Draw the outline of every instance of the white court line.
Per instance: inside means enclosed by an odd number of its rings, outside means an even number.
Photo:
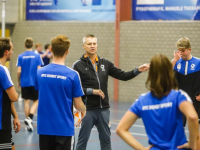
[[[135,127],[144,128],[144,125],[137,125],[135,124],[131,127]],[[120,123],[112,122],[111,123],[111,124],[115,124],[118,125]],[[24,112],[16,112],[19,114],[24,114]],[[37,121],[33,121],[34,124],[37,124]],[[19,120],[19,121],[24,123],[24,120]],[[186,129],[185,132],[189,133],[188,129],[187,131]],[[37,114],[34,114],[34,116],[37,116]],[[134,135],[135,133],[130,133]],[[140,133],[136,133],[136,136],[138,134]],[[137,121],[139,121],[138,119]],[[111,131],[112,131],[112,130],[111,129]],[[115,132],[115,131],[114,130],[114,132]]]
[[[20,114],[25,115],[25,113],[23,112],[17,112],[17,114],[19,114],[22,115]],[[34,116],[37,116],[37,114],[34,114]]]
[[[129,132],[133,135],[146,136],[147,138],[147,135],[145,134],[137,133]],[[132,125],[136,127],[140,127],[144,128],[144,126],[140,125]],[[111,132],[116,133],[116,131],[112,130],[110,130]],[[34,124],[37,124],[37,121],[33,121]],[[96,130],[97,132],[97,129],[96,128],[92,128],[92,130]],[[117,123],[111,122],[111,124],[119,124]],[[19,120],[20,122],[24,122],[24,120]],[[185,132],[190,132],[187,130],[185,130]]]
[[[24,120],[20,120],[19,119],[20,123],[24,123]],[[37,121],[33,121],[34,124],[37,124]]]
[[[131,127],[137,127],[144,128],[144,126],[142,125],[134,125]],[[115,124],[118,125],[120,123],[111,122],[111,124]],[[24,120],[18,120],[23,123],[24,123]],[[34,124],[37,124],[37,121],[33,121]],[[188,129],[187,131],[186,129],[185,132],[189,133]],[[130,133],[134,135],[136,133]],[[114,132],[116,131],[110,130]],[[96,129],[95,128],[95,130],[96,130]],[[138,132],[138,134],[139,134],[139,133]]]
[[[133,135],[137,135],[144,136],[148,136],[145,134],[135,133],[129,132]],[[111,132],[116,133],[116,131],[112,130],[110,130]],[[96,130],[96,131],[98,130],[94,128],[91,130]]]
[[[137,127],[144,128],[144,125],[138,125],[134,124],[134,125],[131,126],[133,127]],[[111,123],[111,124],[115,124],[118,125],[120,123],[112,122]],[[186,129],[185,132],[189,133],[188,129],[187,131]]]
[[[129,132],[133,135],[138,135],[142,136],[146,136],[148,135],[144,134]],[[111,132],[116,133],[116,131],[112,130],[110,130]],[[37,121],[33,121],[34,124],[37,124]],[[96,128],[92,128],[92,130],[96,130],[97,132],[97,129]],[[24,120],[19,120],[20,122],[24,122]],[[114,123],[112,124],[116,124],[118,123]],[[111,121],[111,123],[112,123],[112,122]]]
[[[142,125],[135,125],[134,123],[133,127],[139,127],[144,128],[144,126]],[[110,123],[113,124],[117,124],[118,125],[120,123],[112,122]]]

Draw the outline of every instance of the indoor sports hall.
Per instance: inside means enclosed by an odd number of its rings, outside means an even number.
[[[191,43],[191,55],[200,58],[200,20],[200,0],[75,0],[71,1],[65,0],[0,0],[0,21],[1,27],[0,31],[1,37],[10,37],[14,48],[12,56],[10,61],[6,62],[5,66],[9,69],[11,78],[15,88],[20,97],[14,104],[21,126],[20,132],[16,133],[12,130],[15,148],[17,150],[39,150],[39,136],[37,130],[37,119],[38,115],[37,110],[32,120],[34,131],[31,132],[26,129],[24,107],[24,100],[21,96],[21,88],[18,86],[17,67],[18,56],[26,50],[24,42],[27,37],[31,37],[34,44],[41,43],[43,52],[45,44],[51,44],[51,39],[58,35],[64,35],[68,37],[71,42],[70,48],[65,60],[65,65],[71,68],[76,61],[80,59],[85,52],[82,39],[85,35],[90,34],[95,35],[98,44],[97,55],[113,63],[115,67],[127,72],[139,67],[144,64],[149,64],[153,56],[157,54],[163,54],[172,60],[177,50],[177,41],[181,38],[187,37]],[[108,77],[107,87],[110,107],[110,138],[112,150],[129,150],[133,149],[116,133],[117,126],[124,115],[141,94],[149,91],[145,85],[148,75],[148,70],[139,74],[131,80],[123,81],[115,79],[111,76]],[[138,119],[130,128],[131,135],[145,147],[149,147],[149,140],[142,119]],[[87,143],[87,150],[102,150],[100,144],[99,133],[95,125],[91,131],[89,139]],[[74,150],[76,149],[80,127],[75,127],[75,133]],[[186,124],[185,131],[185,135],[189,140],[189,130]],[[104,65],[99,68],[104,71]],[[35,51],[35,44],[32,50]],[[0,150],[1,148],[1,140],[0,142]],[[51,57],[50,62],[53,62]]]

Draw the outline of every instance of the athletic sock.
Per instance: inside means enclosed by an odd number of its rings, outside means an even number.
[[[34,114],[29,114],[29,118],[32,119],[33,119]]]

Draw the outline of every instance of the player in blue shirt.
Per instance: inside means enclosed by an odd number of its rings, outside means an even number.
[[[174,57],[173,61],[175,76],[178,82],[178,87],[186,92],[191,97],[194,106],[200,120],[200,59],[195,57],[191,55],[191,44],[189,39],[187,38],[181,38],[177,41],[176,48],[177,46],[177,51],[178,52],[174,53]],[[183,115],[183,119],[184,127],[186,123],[186,119]]]
[[[42,44],[40,43],[36,43],[35,49],[36,48],[35,52],[39,54],[40,54],[41,57],[43,61],[44,65],[42,66],[45,66],[49,64],[50,62],[51,57],[52,59],[52,53],[50,51],[50,46],[51,48],[50,44],[45,44],[44,48],[45,50],[45,52],[42,51]]]
[[[75,71],[65,65],[65,59],[69,51],[70,41],[66,36],[62,35],[58,35],[51,40],[51,46],[52,46],[51,50],[53,53],[53,58],[52,63],[39,69],[38,69],[37,73],[36,88],[39,92],[38,118],[37,125],[39,137],[39,144],[40,150],[54,150],[58,149],[67,150],[74,150],[74,130],[73,107],[73,103],[77,110],[82,112],[83,118],[85,115],[85,111],[86,109],[80,97],[84,95],[80,80],[79,74]]]
[[[44,48],[45,50],[44,54],[47,53],[46,56],[42,58],[44,63],[44,66],[48,65],[50,62],[51,57],[52,59],[52,53],[48,50],[50,50],[51,46],[50,44],[45,44]]]
[[[21,124],[20,124],[13,102],[17,101],[18,99],[18,94],[15,89],[12,81],[10,75],[9,71],[5,65],[6,61],[10,61],[13,51],[13,45],[10,38],[0,38],[0,85],[0,149],[12,150],[11,149],[11,148],[15,149],[14,144],[13,140],[12,142],[11,125],[11,114],[13,115],[14,119],[13,121],[14,129],[16,133],[19,132]]]
[[[118,126],[116,131],[122,139],[135,149],[148,150],[175,150],[189,148],[193,150],[196,150],[197,139],[198,135],[198,117],[196,112],[192,104],[189,96],[185,92],[181,90],[177,90],[177,83],[175,79],[174,74],[170,60],[164,55],[160,54],[153,57],[150,63],[150,68],[147,80],[146,85],[150,92],[141,95],[130,108],[128,112],[124,116],[120,122]],[[129,129],[135,122],[138,118],[142,118],[149,140],[149,144],[152,145],[146,148],[142,145],[130,134]],[[186,139],[182,122],[182,113],[186,116],[188,121],[189,135],[189,143]]]
[[[32,132],[33,131],[32,120],[35,112],[36,112],[38,104],[38,93],[35,89],[35,82],[37,71],[37,69],[41,67],[43,64],[42,60],[39,54],[36,54],[36,53],[32,51],[33,43],[33,39],[29,37],[25,39],[25,45],[26,51],[18,56],[17,67],[18,67],[17,72],[18,82],[18,86],[21,87],[22,97],[23,98],[25,99],[24,103],[24,107],[26,119],[25,118],[24,122],[27,126],[26,127],[27,130]],[[30,100],[33,100],[33,103],[30,109]]]

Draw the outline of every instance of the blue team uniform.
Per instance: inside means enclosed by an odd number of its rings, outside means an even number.
[[[21,87],[26,87],[35,86],[35,80],[37,72],[37,68],[38,66],[42,66],[43,64],[43,62],[39,54],[36,53],[32,51],[26,51],[18,56],[17,67],[21,67],[21,72],[20,81]]]
[[[175,75],[176,78],[178,82],[179,89],[181,89],[185,91],[191,98],[193,102],[193,104],[197,113],[200,119],[200,102],[196,100],[196,96],[200,94],[200,59],[195,57],[190,58],[192,59],[186,61],[182,59],[182,58],[177,61],[174,67]],[[185,120],[184,121],[185,123]]]
[[[79,97],[84,95],[81,84],[79,76],[77,72],[66,66],[52,63],[48,65],[41,68],[37,70],[36,90],[38,90],[39,94],[38,116],[37,121],[38,134],[44,135],[67,136],[74,136],[74,130],[73,107],[73,97]]]
[[[44,64],[42,65],[44,66],[48,65],[50,62],[50,58],[49,58],[46,56],[42,58]],[[36,53],[43,54],[44,54],[44,52],[38,52]],[[47,53],[50,54],[51,54],[51,52]]]
[[[163,97],[162,99],[158,99],[157,97],[153,96],[151,92],[145,93],[147,94],[142,94],[136,102],[128,109],[142,119],[145,126],[146,132],[148,136],[150,145],[155,145],[150,149],[153,150],[178,150],[177,147],[178,146],[182,145],[187,142],[186,139],[183,126],[182,114],[180,110],[179,111],[179,106],[182,102],[187,100],[191,101],[190,97],[184,91],[180,90],[179,91],[175,90],[171,90],[171,91],[168,95]]]
[[[3,67],[0,63],[0,73],[1,71],[0,76],[0,130],[11,130],[11,102],[5,90],[6,90],[12,86],[13,86],[13,83],[11,79],[10,74],[8,70],[4,65]]]

